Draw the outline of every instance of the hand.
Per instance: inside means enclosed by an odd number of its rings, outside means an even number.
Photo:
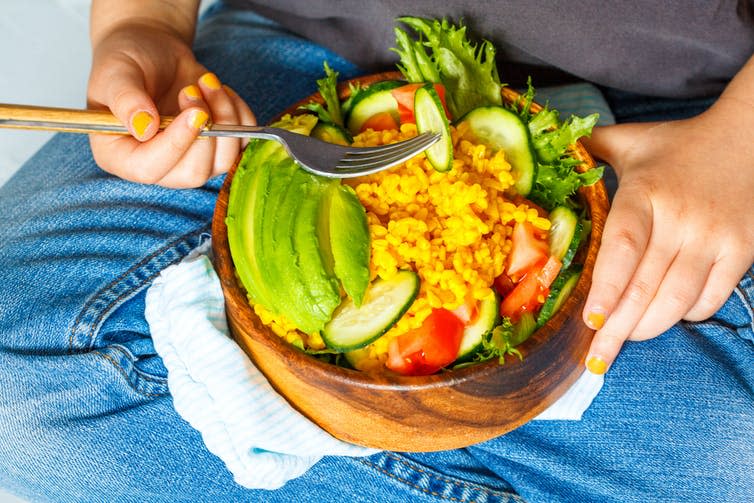
[[[196,140],[198,132],[208,122],[255,125],[255,119],[250,109],[237,94],[220,83],[217,77],[197,62],[186,40],[170,29],[148,24],[123,23],[100,39],[93,49],[93,63],[88,92],[88,100],[90,108],[109,108],[129,129],[131,136],[92,135],[90,141],[95,160],[104,170],[127,180],[179,188],[201,186],[211,177],[225,172],[234,162],[242,145],[241,140],[230,138]],[[160,114],[177,116],[163,132],[158,130]]]
[[[699,321],[710,317],[721,307],[754,259],[754,109],[734,101],[722,99],[706,112],[689,120],[647,124],[628,124],[595,129],[593,136],[585,142],[594,155],[606,161],[617,170],[619,185],[605,227],[593,274],[592,286],[583,313],[584,321],[596,331],[587,359],[587,368],[597,374],[605,373],[626,340],[645,340],[659,335],[680,320]]]

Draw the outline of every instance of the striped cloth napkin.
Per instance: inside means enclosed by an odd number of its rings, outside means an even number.
[[[224,462],[238,484],[251,488],[274,489],[301,475],[325,455],[366,456],[378,451],[342,442],[325,432],[294,409],[278,394],[235,342],[229,337],[220,282],[207,255],[208,242],[180,263],[166,268],[147,291],[145,312],[156,349],[168,370],[168,383],[176,411],[193,427],[200,432],[207,448]],[[602,387],[602,377],[585,372],[569,391],[536,419],[579,419]]]
[[[308,420],[276,393],[267,380],[229,336],[224,309],[224,300],[219,280],[208,257],[210,245],[208,240],[180,263],[166,268],[147,291],[145,312],[155,346],[168,371],[168,383],[176,411],[201,434],[206,447],[224,462],[238,484],[250,488],[274,489],[303,474],[324,456],[367,456],[377,451],[338,440]],[[585,372],[563,397],[535,419],[540,420],[579,420],[602,387],[603,377]],[[610,119],[609,109],[594,99],[595,87],[572,89],[578,86],[563,87],[569,100],[557,100],[557,95],[548,94],[549,102],[564,113],[600,111]]]

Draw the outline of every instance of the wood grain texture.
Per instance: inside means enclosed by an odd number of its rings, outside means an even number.
[[[369,374],[324,363],[307,355],[284,341],[262,325],[247,302],[245,291],[237,280],[229,250],[225,220],[230,185],[235,171],[235,166],[227,176],[217,202],[212,225],[214,259],[224,293],[230,330],[236,340],[276,389],[299,411],[336,437],[357,444],[394,451],[434,451],[464,447],[499,436],[526,423],[556,401],[577,380],[584,368],[583,363],[593,332],[580,320],[608,208],[608,200],[602,182],[581,190],[581,195],[589,210],[593,225],[584,260],[584,271],[575,289],[558,313],[519,348],[524,360],[509,355],[503,366],[496,361],[430,376],[414,377]],[[575,155],[584,162],[584,169],[594,168],[594,161],[580,143],[575,150]],[[396,72],[356,79],[365,85],[375,81],[401,77]],[[503,88],[503,97],[510,102],[521,96],[511,89]],[[293,112],[298,105],[312,99],[308,97],[287,110]]]
[[[106,126],[125,127],[120,120],[107,110],[94,110],[59,108],[27,105],[7,104],[0,104],[0,128],[31,129],[84,133],[128,135],[129,131],[117,132],[105,132],[86,126]],[[175,118],[170,116],[163,116],[160,120],[160,129],[166,128]],[[3,124],[3,120],[29,121],[28,125],[21,125]],[[35,125],[34,122],[50,122],[59,124],[54,127],[46,126],[41,124]]]

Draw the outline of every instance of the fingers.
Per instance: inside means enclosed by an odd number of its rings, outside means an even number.
[[[594,266],[592,284],[583,313],[584,322],[596,332],[586,360],[587,366],[592,372],[600,374],[605,372],[614,359],[636,323],[631,321],[651,300],[655,292],[654,282],[660,282],[652,277],[661,273],[661,268],[647,260],[642,260],[649,243],[652,231],[652,209],[649,201],[641,192],[618,191],[605,224],[601,247]],[[625,298],[625,305],[619,308],[619,303]],[[627,322],[631,325],[627,327],[620,324]],[[614,310],[617,314],[613,319]]]
[[[190,146],[181,160],[161,179],[156,183],[172,187],[185,187],[196,186],[198,181],[205,181],[216,174],[227,171],[239,154],[241,146],[240,140],[236,138],[204,138]],[[183,88],[179,94],[179,105],[183,108],[187,106],[199,106],[208,111],[213,123],[224,124],[236,124],[240,121],[234,102],[225,90],[215,74],[207,71],[198,80],[197,85],[191,85]]]
[[[626,340],[643,340],[659,335],[681,319],[698,320],[706,319],[719,309],[731,293],[732,288],[751,264],[751,256],[742,256],[740,243],[726,243],[725,238],[711,231],[700,233],[702,215],[687,216],[685,220],[667,207],[653,205],[646,189],[640,190],[619,190],[605,225],[601,248],[595,263],[592,285],[583,312],[584,323],[596,330],[586,358],[586,366],[593,373],[604,374],[616,358]]]
[[[731,294],[733,289],[730,285],[735,285],[751,266],[752,258],[735,259],[728,256],[723,256],[714,261],[705,282],[700,294],[693,305],[682,318],[689,321],[701,321],[710,317],[719,310]]]
[[[203,95],[212,112],[213,122],[219,124],[238,124],[240,120],[237,109],[233,100],[226,91],[216,76],[212,73],[206,73],[198,81]],[[218,174],[227,170],[234,162],[241,148],[241,141],[237,138],[218,138],[216,142],[214,161],[211,172]]]
[[[228,86],[222,86],[233,102],[239,116],[242,125],[257,125],[256,118],[252,111],[246,103],[233,89]]]
[[[668,268],[658,287],[654,297],[646,308],[638,314],[640,320],[629,334],[630,340],[645,340],[663,332],[668,329],[678,320],[682,319],[696,303],[708,277],[712,264],[713,258],[706,253],[708,248],[701,245],[684,245]]]
[[[629,151],[636,143],[641,135],[662,124],[655,122],[645,122],[643,123],[630,123],[606,126],[595,127],[592,132],[591,136],[580,139],[591,155],[606,162],[615,168],[620,176],[619,170],[622,164],[618,160],[622,160],[625,153]]]
[[[122,59],[113,59],[103,68],[93,74],[90,88],[98,90],[98,96],[94,97],[96,105],[108,107],[115,116],[126,126],[133,137],[141,141],[145,141],[153,137],[159,129],[159,114],[156,105],[147,92],[143,74],[140,68],[128,60]]]
[[[209,119],[208,113],[202,108],[192,107],[181,112],[170,125],[147,142],[142,143],[130,137],[114,137],[103,135],[91,135],[90,140],[95,159],[104,169],[122,178],[140,183],[151,184],[160,182],[173,170],[178,168],[178,164],[194,143],[199,131]],[[200,177],[193,178],[171,186],[184,187],[196,183]]]
[[[243,99],[230,87],[224,85],[223,87],[233,102],[239,117],[240,123],[242,125],[256,125],[257,123],[256,118],[252,111]],[[241,148],[244,149],[250,140],[249,138],[243,138],[241,141]],[[215,173],[216,175],[221,173]]]
[[[210,177],[227,171],[236,160],[242,145],[240,139],[228,138],[204,138],[197,140],[198,132],[209,122],[236,124],[240,123],[253,124],[255,120],[252,112],[239,96],[223,86],[213,73],[206,73],[199,78],[198,83],[185,86],[178,94],[178,105],[182,111],[169,126],[155,134],[150,128],[145,135],[150,141],[141,142],[129,137],[114,138],[101,135],[91,135],[92,149],[98,164],[108,171],[123,178],[142,183],[154,183],[170,187],[181,188],[202,186]],[[154,120],[147,127],[157,129],[159,120]]]

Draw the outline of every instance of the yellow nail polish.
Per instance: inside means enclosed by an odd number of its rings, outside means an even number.
[[[220,81],[214,73],[208,72],[201,76],[199,80],[201,83],[210,89],[217,90],[221,89],[222,86]]]
[[[202,110],[193,110],[189,116],[189,122],[190,126],[196,129],[200,129],[204,127],[209,117],[207,113]]]
[[[606,373],[608,366],[604,360],[598,356],[592,356],[587,359],[586,365],[587,369],[593,374],[597,375],[601,375]]]
[[[200,90],[197,86],[193,85],[189,85],[182,89],[184,93],[187,97],[193,100],[197,100],[203,98]]]
[[[604,326],[605,320],[605,316],[603,313],[595,312],[590,312],[587,317],[587,321],[589,326],[595,330],[599,330]]]
[[[153,120],[152,116],[148,112],[144,111],[140,111],[133,115],[131,120],[131,124],[134,131],[138,137],[143,137],[148,127],[149,127]]]

